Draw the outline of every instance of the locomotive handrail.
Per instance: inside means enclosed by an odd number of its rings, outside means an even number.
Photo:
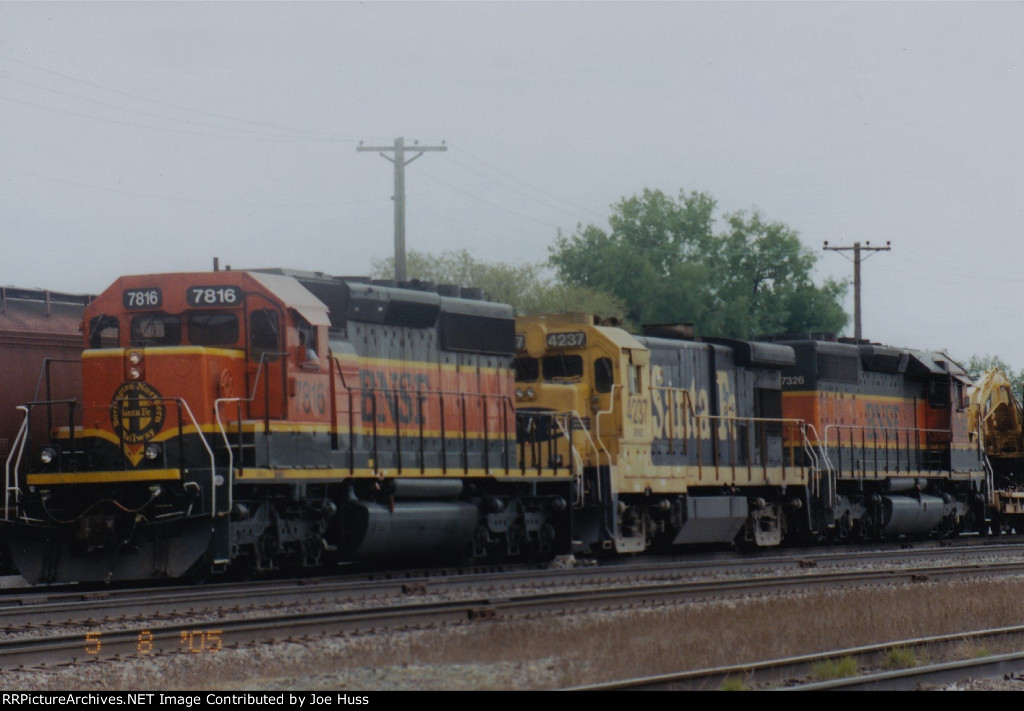
[[[569,446],[570,454],[577,467],[577,473],[572,476],[577,482],[577,488],[579,500],[577,505],[581,506],[583,502],[583,462],[571,435],[572,429],[571,419],[574,418],[579,424],[579,431],[583,433],[585,438],[594,452],[595,461],[599,466],[599,455],[597,448],[584,425],[583,420],[577,411],[573,410],[560,414],[565,417],[569,424],[567,432],[560,418],[556,417],[555,422],[562,431]],[[596,478],[598,483],[596,495],[600,501],[600,474]]]
[[[22,405],[15,408],[25,414],[5,463],[5,480],[3,520],[9,522],[13,519],[10,516],[10,499],[13,491],[16,504],[20,499],[21,491],[16,482],[12,488],[11,481],[12,472],[11,467],[12,459],[15,459],[14,471],[15,475],[20,467],[21,459],[28,432],[30,411],[29,407]]]
[[[459,406],[458,416],[461,422],[461,433],[463,461],[463,470],[468,472],[469,464],[469,453],[468,448],[469,434],[467,417],[469,403],[479,402],[482,409],[482,424],[484,439],[484,449],[483,453],[485,470],[490,471],[488,443],[489,441],[488,402],[498,400],[505,404],[501,415],[504,425],[505,438],[503,438],[504,468],[507,474],[510,470],[508,438],[508,411],[512,407],[510,398],[507,394],[495,393],[419,389],[415,390],[403,388],[349,387],[350,406],[349,411],[349,429],[350,435],[354,433],[354,411],[351,406],[352,393],[370,394],[373,411],[372,437],[374,441],[375,463],[376,457],[377,394],[386,399],[390,397],[396,398],[394,411],[398,411],[397,396],[404,392],[422,399],[424,395],[438,395],[438,418],[441,431],[441,441],[442,472],[447,473],[447,442],[446,409],[444,405],[445,396],[455,398]],[[395,418],[396,441],[401,435],[401,423]],[[426,468],[421,455],[421,470]],[[396,468],[401,471],[400,459]],[[422,421],[420,429],[422,441]],[[422,405],[418,408],[422,413]]]
[[[5,462],[4,511],[3,520],[10,521],[9,515],[10,495],[13,491],[15,495],[15,503],[19,502],[21,491],[17,484],[17,475],[20,470],[25,448],[28,443],[30,435],[30,419],[32,409],[38,405],[47,405],[49,419],[49,408],[55,405],[69,405],[69,439],[72,452],[74,452],[75,444],[74,409],[79,403],[76,399],[72,399],[33,401],[16,407],[16,409],[24,412],[25,416],[20,426]],[[12,460],[14,465],[12,470]],[[12,485],[12,476],[14,480]]]
[[[331,355],[331,374],[337,373],[343,391],[348,395],[348,429],[350,437],[349,450],[350,456],[349,468],[354,470],[354,434],[355,430],[353,396],[358,393],[372,395],[373,418],[373,440],[374,462],[377,462],[376,449],[376,419],[377,395],[395,398],[394,411],[399,411],[397,398],[401,392],[416,396],[419,431],[419,460],[421,473],[426,469],[424,446],[424,395],[434,395],[438,397],[438,414],[442,444],[440,453],[442,461],[442,471],[447,474],[447,432],[444,402],[445,395],[457,397],[462,421],[463,463],[464,471],[468,471],[469,462],[468,443],[468,428],[466,422],[466,398],[474,399],[479,398],[483,411],[482,425],[484,429],[484,467],[490,474],[489,425],[488,402],[498,398],[503,404],[500,415],[505,435],[502,442],[503,469],[507,475],[511,470],[509,438],[509,412],[514,417],[514,404],[509,394],[425,389],[421,386],[414,390],[407,388],[383,388],[348,385],[338,356]],[[395,418],[396,440],[398,444],[396,467],[400,474],[402,469],[400,444],[401,434],[401,423]],[[331,397],[331,415],[332,437],[336,436],[338,418],[336,397]]]
[[[74,359],[60,358],[50,358],[48,357],[43,359],[37,381],[32,400],[38,402],[40,391],[45,381],[46,395],[45,402],[51,401],[52,395],[52,391],[50,373],[50,363],[57,363],[81,364],[81,358]],[[48,406],[47,413],[47,426],[48,430],[53,430],[52,416],[52,412]]]
[[[822,448],[820,444],[816,447],[812,445],[807,434],[808,429],[814,434],[814,441],[821,442],[814,425],[803,420],[795,420],[802,437],[803,449],[807,458],[812,464],[812,470],[817,474],[813,479],[812,493],[819,498],[821,494],[821,472],[825,471],[829,479],[829,508],[834,508],[836,501],[836,471],[829,458],[827,449]],[[824,470],[821,465],[822,460],[825,464]]]
[[[174,402],[178,407],[179,445],[183,442],[181,420],[181,412],[183,408],[199,439],[210,458],[211,466],[211,518],[216,517],[216,467],[214,453],[208,442],[187,402],[182,397],[148,397],[142,398],[137,397],[133,398],[119,398],[111,401],[111,411],[114,411],[115,406],[122,407],[125,402],[138,402],[142,400],[149,401]],[[119,438],[122,451],[125,445],[123,433],[119,431]],[[184,469],[184,460],[179,463],[179,469]]]
[[[615,396],[615,389],[625,387],[622,383],[612,384],[609,401],[610,401],[608,409],[596,412],[594,420],[595,424],[595,433],[597,440],[608,459],[608,466],[611,467],[612,463],[611,455],[605,446],[600,434],[600,419],[602,415],[611,415],[614,411],[617,399]],[[600,476],[596,477],[598,483],[597,487],[598,499],[600,501]],[[599,469],[600,466],[600,454],[595,452],[596,458],[596,464]]]
[[[255,375],[253,379],[253,385],[250,397],[244,401],[251,403],[255,401],[260,382],[261,373],[265,372],[264,381],[264,425],[265,431],[269,432],[270,410],[270,385],[269,381],[270,373],[269,366],[264,372],[264,364],[270,362],[268,357],[279,358],[286,358],[289,354],[285,351],[276,352],[268,351],[263,351],[260,355]],[[286,397],[287,387],[284,386],[286,381],[286,368],[282,365],[282,389],[283,397]]]
[[[576,410],[530,413],[531,432],[535,432],[534,419],[547,419],[554,423],[567,444],[572,465],[566,465],[577,484],[577,500],[573,505],[579,507],[583,502],[583,475],[584,463],[572,437],[573,427],[573,421],[579,424],[577,431],[582,432],[594,454],[595,464],[600,465],[600,455],[597,447],[587,428],[582,416]],[[534,457],[538,474],[542,472],[543,466],[540,455],[535,452]],[[597,495],[600,496],[600,476],[597,476]],[[526,460],[525,456],[521,464],[525,475]],[[552,468],[557,470],[557,465]]]
[[[228,474],[233,477],[234,472],[233,459],[233,450],[225,428],[220,418],[219,403],[224,402],[243,402],[250,404],[255,401],[260,384],[261,375],[264,371],[264,364],[268,362],[270,357],[276,358],[288,356],[287,352],[262,351],[260,355],[251,391],[247,397],[231,397],[214,399],[215,418],[225,443],[225,447],[228,453]],[[269,400],[269,368],[267,368],[264,386],[264,431],[269,432],[270,407]],[[233,502],[233,486],[228,485],[228,506],[226,511],[230,512]],[[239,435],[239,447],[241,448],[242,440],[241,429]],[[239,408],[239,425],[242,419],[241,408]]]
[[[494,413],[488,402],[498,400],[502,403],[500,414],[496,414],[502,421],[505,435],[502,439],[503,469],[507,475],[511,469],[509,438],[509,412],[515,412],[509,394],[442,390],[366,387],[350,385],[346,382],[338,358],[332,358],[331,368],[341,380],[342,390],[348,397],[347,419],[349,438],[349,470],[355,470],[355,437],[356,429],[354,399],[355,395],[369,395],[372,457],[376,467],[378,460],[378,398],[383,398],[394,412],[400,411],[399,395],[406,394],[415,397],[419,423],[419,467],[422,473],[426,468],[424,445],[424,396],[437,396],[438,417],[441,430],[441,445],[442,471],[447,473],[448,440],[445,396],[455,398],[458,403],[458,416],[461,421],[462,467],[467,473],[469,468],[469,447],[468,412],[471,404],[478,401],[482,410],[482,424],[484,439],[483,457],[485,470],[491,472],[489,441],[489,418]],[[249,397],[218,398],[215,402],[215,416],[228,452],[230,471],[235,471],[233,451],[220,410],[220,403],[235,402],[252,402],[256,397],[262,366],[265,359],[261,356],[260,365],[254,379],[256,383]],[[395,417],[394,422],[396,445],[395,467],[400,475],[403,469],[401,451],[402,423]],[[332,436],[336,436],[339,420],[335,393],[331,395],[331,416]]]
[[[866,434],[869,430],[873,433],[871,438],[874,443],[875,471],[878,472],[878,431],[881,430],[885,436],[885,446],[886,458],[890,449],[888,437],[890,432],[896,433],[896,473],[899,473],[900,432],[906,434],[907,473],[911,471],[911,455],[913,454],[918,471],[922,470],[923,464],[920,458],[922,452],[927,450],[923,448],[921,438],[917,436],[916,447],[912,449],[911,434],[924,435],[935,434],[952,437],[952,429],[917,428],[911,427],[885,427],[831,423],[825,427],[822,445],[827,452],[832,445],[829,431],[836,431],[836,446],[839,450],[841,468],[842,462],[842,451],[844,444],[841,437],[841,431],[845,430],[850,433],[849,449],[854,449],[858,446],[853,440],[853,434],[859,432],[861,436],[860,447],[862,457],[861,474],[866,473],[866,457],[867,439]],[[928,470],[931,471],[952,471],[952,459],[947,466]],[[889,470],[888,458],[884,469]],[[856,474],[855,468],[851,466],[851,473]]]
[[[225,511],[229,514],[233,506],[233,480],[234,476],[233,449],[230,443],[226,429],[220,415],[220,408],[222,403],[233,402],[252,402],[255,396],[255,390],[251,398],[233,397],[215,399],[214,404],[215,419],[224,441],[228,457],[228,462],[227,471],[232,480],[228,482],[227,493],[228,491],[228,504]],[[241,408],[239,408],[239,420],[241,420]]]
[[[785,431],[786,426],[795,426],[800,433],[802,444],[813,474],[812,478],[815,484],[819,483],[822,459],[827,463],[826,471],[831,471],[832,467],[825,453],[816,453],[807,436],[807,423],[803,420],[787,418],[744,417],[729,415],[714,415],[696,412],[691,392],[686,388],[651,385],[650,391],[661,391],[682,397],[672,397],[666,409],[668,417],[668,453],[674,453],[675,441],[681,442],[683,455],[687,453],[692,419],[692,429],[700,433],[702,422],[708,422],[708,436],[714,451],[713,457],[716,476],[722,465],[719,461],[717,446],[720,440],[726,440],[729,448],[729,465],[735,475],[737,438],[734,425],[738,423],[754,425],[758,423],[779,425]],[[678,400],[682,410],[679,424],[683,435],[676,437],[676,404]],[[704,465],[702,447],[697,447],[698,476],[702,476]],[[753,466],[752,457],[748,457],[746,463],[749,477]],[[764,457],[761,466],[763,470],[767,470],[768,462]],[[724,436],[720,428],[723,424],[728,429]],[[786,462],[783,456],[782,466],[785,471]],[[702,434],[698,439],[704,439]]]

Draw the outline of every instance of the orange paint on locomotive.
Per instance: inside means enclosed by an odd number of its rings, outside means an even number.
[[[420,364],[405,361],[397,365],[378,360],[358,370],[358,386],[336,389],[340,426],[357,434],[369,434],[375,430],[379,434],[414,434],[434,437],[464,431],[473,437],[503,433],[514,437],[514,412],[512,408],[512,383],[507,374],[496,370],[461,370],[452,365]]]
[[[897,446],[896,437],[904,447],[909,441],[924,445],[925,403],[918,399],[903,399],[899,398],[812,391],[810,392],[783,392],[783,413],[785,418],[804,421],[814,429],[808,431],[809,442],[816,445],[825,443],[836,444],[840,437],[845,444],[854,431],[858,447],[862,441],[869,447]],[[793,428],[787,428],[786,447],[798,446]]]
[[[120,443],[127,458],[138,467],[145,442],[166,440],[181,431],[217,432],[220,422],[269,421],[276,427],[311,427],[352,435],[479,438],[514,437],[513,383],[507,371],[497,368],[363,357],[346,353],[328,356],[326,321],[311,330],[301,315],[244,272],[217,272],[209,274],[177,274],[122,278],[91,305],[87,318],[99,329],[101,316],[117,332],[102,344],[99,331],[93,334],[93,341],[84,358],[84,434]],[[283,317],[284,348],[266,343],[262,360],[255,359],[252,300],[262,309],[268,303]],[[234,314],[237,324],[233,338],[220,338],[215,347],[186,342],[186,324],[198,314],[225,319]],[[180,344],[138,345],[138,331],[157,324],[154,309],[159,308],[159,318],[182,318]],[[195,305],[209,289],[213,294],[214,306]]]

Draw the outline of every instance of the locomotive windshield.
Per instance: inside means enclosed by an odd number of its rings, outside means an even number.
[[[581,356],[577,355],[559,355],[547,356],[543,358],[543,374],[544,380],[568,379],[573,379],[582,377],[583,373],[583,360]]]
[[[236,346],[239,336],[239,321],[236,313],[201,311],[184,314],[187,340],[183,341],[182,317],[177,315],[163,314],[146,314],[133,317],[130,323],[130,345],[134,347],[167,346],[177,346],[185,342],[191,345],[202,346]]]
[[[231,313],[203,311],[189,314],[187,322],[189,342],[194,345],[213,346],[224,345],[228,346],[236,345],[239,337],[239,322],[237,314]]]
[[[133,317],[130,324],[130,345],[135,347],[156,346],[175,346],[181,344],[181,323],[178,316],[163,314],[148,314]]]
[[[583,374],[583,360],[581,356],[559,354],[546,356],[542,359],[527,357],[517,357],[513,359],[513,364],[516,382],[535,382],[543,372],[543,380],[563,380],[580,378]]]
[[[517,357],[512,360],[515,374],[515,382],[535,382],[539,376],[539,363],[538,359],[530,357]]]

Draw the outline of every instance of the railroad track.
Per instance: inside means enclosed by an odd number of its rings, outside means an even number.
[[[1024,651],[1018,651],[1024,642],[1024,625],[1018,625],[888,642],[883,643],[751,663],[626,679],[570,688],[579,691],[640,690],[692,691],[697,690],[745,689],[794,691],[852,690],[893,691],[920,689],[925,685],[954,684],[969,679],[999,676],[1016,676],[1024,672]],[[954,658],[966,648],[981,650],[999,646],[1018,650],[999,654],[988,653],[968,658]],[[921,661],[937,657],[950,657],[944,661],[932,663]],[[840,674],[839,678],[821,678]]]
[[[234,586],[45,594],[4,598],[0,610],[0,668],[179,653],[211,654],[236,645],[275,643],[326,635],[366,634],[388,629],[408,629],[457,624],[482,624],[531,616],[591,610],[616,610],[828,587],[905,584],[982,577],[1024,575],[1024,562],[946,562],[908,567],[905,562],[864,570],[823,570],[793,561],[795,573],[753,575],[743,567],[720,579],[674,579],[641,581],[642,575],[667,577],[668,570],[614,566],[604,569],[534,571],[528,580],[506,574],[440,577],[427,580],[297,581],[252,587]],[[868,556],[859,554],[857,564],[864,564]],[[131,613],[109,614],[113,609]]]

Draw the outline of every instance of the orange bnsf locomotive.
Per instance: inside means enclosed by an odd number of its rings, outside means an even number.
[[[987,530],[993,485],[981,440],[968,427],[968,388],[971,382],[963,369],[944,354],[909,350],[864,343],[778,339],[794,348],[797,364],[783,373],[783,408],[785,415],[813,425],[812,447],[820,453],[821,469],[820,494],[811,510],[811,529],[841,539],[852,535],[867,539],[905,535],[917,536]],[[786,441],[789,451],[801,452],[797,442]]]
[[[992,486],[980,442],[967,432],[965,371],[943,355],[861,344],[799,340],[764,342],[712,339],[699,342],[673,326],[651,329],[642,337],[600,325],[582,313],[520,318],[516,372],[521,429],[534,433],[545,445],[528,449],[527,468],[561,460],[572,464],[577,482],[574,512],[578,548],[591,551],[635,552],[662,545],[742,541],[769,547],[785,541],[937,535],[986,530]]]
[[[215,569],[268,570],[349,561],[556,553],[569,550],[571,474],[566,468],[521,469],[517,463],[511,358],[514,348],[514,321],[510,307],[458,296],[458,288],[409,290],[312,272],[230,271],[121,277],[85,310],[82,402],[39,401],[27,407],[26,421],[81,422],[81,426],[54,427],[52,440],[24,437],[9,460],[9,535],[13,559],[29,582],[101,581],[172,577]]]

